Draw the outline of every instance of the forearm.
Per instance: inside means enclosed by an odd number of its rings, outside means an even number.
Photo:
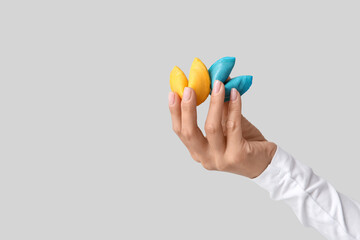
[[[261,175],[252,180],[269,192],[270,196],[273,200],[282,200],[289,205],[303,225],[315,228],[317,230],[328,239],[335,239],[339,240],[352,239],[360,239],[360,204],[336,191],[334,187],[325,180],[318,176],[307,166],[296,160],[288,153],[278,146],[274,156],[270,164]]]

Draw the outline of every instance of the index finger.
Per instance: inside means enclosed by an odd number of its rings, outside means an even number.
[[[185,87],[182,101],[181,102],[181,137],[185,145],[188,147],[189,151],[195,152],[199,152],[203,150],[207,145],[207,141],[197,124],[196,100],[196,95],[195,91],[191,88]]]

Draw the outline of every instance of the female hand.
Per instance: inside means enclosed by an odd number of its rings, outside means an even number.
[[[275,154],[277,147],[275,143],[269,142],[265,139],[258,129],[251,124],[241,113],[241,97],[239,93],[236,89],[232,89],[229,102],[224,103],[225,90],[224,85],[221,81],[215,81],[211,96],[210,104],[207,118],[205,124],[206,138],[197,125],[196,98],[195,92],[192,88],[185,87],[182,100],[175,92],[169,92],[169,107],[171,114],[173,130],[179,137],[189,151],[193,159],[202,164],[205,169],[229,172],[252,178],[259,176],[266,168]]]

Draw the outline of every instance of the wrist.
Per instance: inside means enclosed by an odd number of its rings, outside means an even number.
[[[267,154],[268,164],[267,164],[268,166],[271,162],[275,154],[277,149],[277,145],[275,143],[271,142],[267,142],[266,149],[267,147]]]
[[[267,142],[262,142],[263,147],[261,157],[259,157],[259,161],[257,165],[256,170],[249,178],[252,179],[257,177],[260,176],[269,165],[271,162],[275,154],[277,149],[277,145],[275,143],[266,141]]]

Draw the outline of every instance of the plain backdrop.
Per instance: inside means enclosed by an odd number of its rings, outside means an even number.
[[[247,74],[254,75],[252,88],[242,97],[244,116],[262,131],[265,137],[279,145],[335,186],[337,190],[356,200],[360,200],[359,175],[360,93],[359,1],[259,1],[253,0],[239,1],[113,1],[101,0],[26,1],[2,0],[0,4],[0,239],[240,239],[324,239],[316,231],[302,226],[290,209],[283,203],[270,200],[268,193],[246,178],[232,174],[206,171],[192,159],[184,146],[172,131],[167,100],[170,70],[177,64],[187,75],[194,57],[200,58],[208,67],[219,58],[233,55],[237,60],[232,76]],[[199,125],[203,129],[210,98],[198,108]]]

